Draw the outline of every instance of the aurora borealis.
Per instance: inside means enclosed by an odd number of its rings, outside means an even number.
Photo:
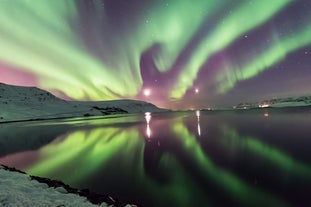
[[[51,92],[60,97],[75,100],[105,100],[129,98],[146,100],[162,107],[179,108],[195,108],[219,105],[228,105],[246,101],[257,101],[268,98],[309,94],[311,89],[311,2],[307,0],[244,0],[224,1],[202,0],[187,1],[171,0],[129,1],[115,0],[0,0],[0,82],[19,85],[33,85]]]

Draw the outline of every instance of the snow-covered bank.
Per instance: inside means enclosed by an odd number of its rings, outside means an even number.
[[[80,117],[87,116],[97,116],[113,114],[149,112],[157,112],[168,111],[164,109],[161,109],[150,103],[136,100],[127,100],[105,101],[92,102],[70,101],[66,101],[58,98],[46,91],[33,87],[14,86],[0,83],[0,122],[20,121],[27,120],[34,120],[58,118]]]
[[[116,202],[112,197],[104,196],[95,193],[91,193],[88,191],[80,191],[69,187],[59,182],[37,177],[32,177],[21,172],[15,171],[4,166],[0,165],[0,206],[20,206],[27,207],[48,206],[77,207],[75,206],[84,207],[95,207],[118,206],[133,207],[136,205],[122,204],[120,202]]]
[[[311,106],[311,96],[298,96],[300,97],[296,97],[278,98],[270,99],[258,102],[252,103],[247,103],[249,102],[244,103],[240,103],[237,105],[233,107],[236,109],[242,109],[261,108],[268,108],[266,107],[275,108],[295,107],[302,107]]]

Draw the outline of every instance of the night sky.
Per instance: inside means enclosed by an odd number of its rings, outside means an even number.
[[[0,82],[18,85],[35,86],[47,90],[60,97],[70,100],[106,100],[127,98],[144,100],[165,107],[176,109],[196,108],[233,105],[245,101],[259,101],[270,98],[305,95],[311,95],[311,0],[190,0],[60,0],[0,0]]]

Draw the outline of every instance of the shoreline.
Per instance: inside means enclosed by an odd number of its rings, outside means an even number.
[[[125,207],[137,207],[137,205],[132,204],[128,204],[112,197],[108,195],[100,194],[92,191],[88,189],[79,189],[73,188],[66,184],[60,181],[50,179],[36,176],[32,176],[22,171],[15,168],[6,166],[0,163],[0,172],[3,170],[10,173],[10,175],[15,176],[18,174],[25,177],[22,182],[27,182],[27,184],[35,182],[41,183],[40,184],[45,187],[41,190],[48,189],[54,191],[61,194],[68,195],[72,194],[85,199],[88,202],[92,205],[97,206],[102,206]],[[2,196],[0,191],[0,203],[8,199]],[[18,184],[13,181],[9,183],[12,185],[21,185],[21,183]],[[14,193],[19,195],[23,192],[16,192]],[[0,182],[0,186],[4,183]],[[61,204],[65,207],[67,205]],[[17,180],[20,181],[20,179]]]

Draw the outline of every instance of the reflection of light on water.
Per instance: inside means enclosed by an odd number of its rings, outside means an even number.
[[[150,138],[151,136],[151,131],[150,126],[151,125],[147,124],[146,131],[147,137]]]
[[[198,131],[198,135],[201,136],[201,134],[200,123],[198,121],[198,127],[197,125]]]
[[[200,114],[200,110],[197,110],[196,112],[196,116],[198,117],[199,120]]]
[[[151,119],[151,113],[150,112],[146,112],[145,114],[145,118],[148,125]]]
[[[149,124],[151,119],[151,117],[152,117],[150,112],[146,112],[145,115],[145,119],[147,124],[146,129],[146,134],[149,139],[151,136],[151,129]]]
[[[264,113],[265,118],[266,117],[269,117],[269,113]]]
[[[197,127],[198,135],[201,136],[200,122],[200,110],[198,110],[196,111],[197,121]]]

